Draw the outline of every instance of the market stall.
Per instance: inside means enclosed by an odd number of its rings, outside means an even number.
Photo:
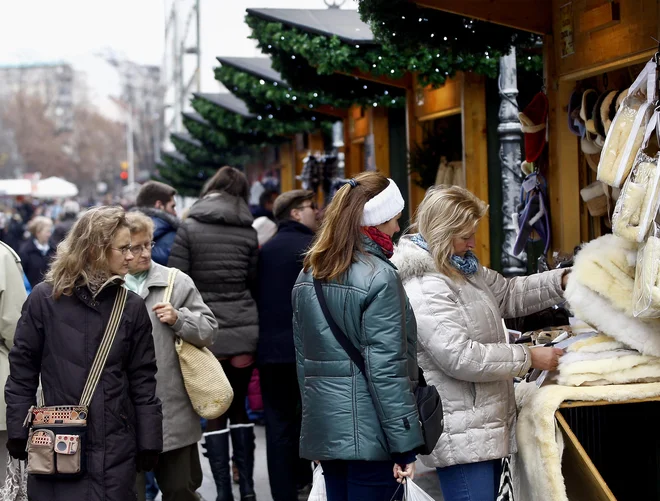
[[[424,20],[429,9],[437,9],[466,17],[462,26],[471,31],[471,18],[544,35],[545,82],[536,107],[540,119],[523,122],[527,134],[543,134],[549,147],[531,162],[531,170],[542,169],[548,182],[553,252],[572,253],[579,243],[588,242],[577,255],[565,295],[578,324],[543,336],[540,345],[567,336],[558,346],[566,349],[557,372],[532,376],[530,382],[519,385],[517,392],[520,414],[517,431],[519,453],[514,459],[514,477],[518,482],[515,499],[555,501],[660,499],[658,453],[660,447],[654,427],[660,414],[660,291],[657,216],[659,195],[657,128],[657,64],[658,4],[653,0],[626,2],[586,0],[535,3],[516,0],[502,2],[437,0],[394,1],[406,9],[416,3],[418,11],[403,18]],[[378,0],[364,0],[372,9]],[[475,22],[475,31],[483,26]]]

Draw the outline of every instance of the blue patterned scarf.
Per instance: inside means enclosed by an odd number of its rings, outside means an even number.
[[[464,257],[454,255],[450,258],[452,265],[460,271],[464,275],[473,275],[479,271],[479,263],[478,259],[471,251],[467,251]],[[410,240],[421,248],[430,253],[429,245],[421,234],[419,233],[411,235]]]

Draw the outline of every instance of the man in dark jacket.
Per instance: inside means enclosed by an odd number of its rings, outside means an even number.
[[[311,483],[311,473],[310,462],[299,458],[298,451],[301,421],[299,388],[297,382],[292,322],[293,314],[291,299],[292,290],[303,265],[304,254],[311,245],[317,225],[318,212],[314,200],[314,193],[306,190],[294,190],[282,194],[275,200],[273,212],[278,224],[278,233],[261,248],[258,266],[257,301],[259,316],[259,338],[257,354],[265,415],[267,439],[267,457],[271,492],[274,501],[297,501],[298,489]]]
[[[137,210],[150,217],[154,224],[154,246],[152,252],[152,260],[166,267],[179,224],[175,209],[176,203],[174,197],[177,192],[172,186],[156,181],[149,181],[141,187],[136,200]]]

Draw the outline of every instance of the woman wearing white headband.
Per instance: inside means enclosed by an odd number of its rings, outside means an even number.
[[[327,209],[323,224],[293,291],[294,335],[303,409],[300,449],[301,457],[320,461],[324,470],[328,501],[389,501],[403,480],[414,475],[415,449],[424,444],[413,390],[418,380],[416,321],[395,268],[389,260],[393,250],[392,236],[399,231],[398,221],[405,203],[395,183],[376,172],[361,173],[340,189]],[[365,374],[353,362],[330,328],[318,297],[325,300],[328,314],[364,360]]]

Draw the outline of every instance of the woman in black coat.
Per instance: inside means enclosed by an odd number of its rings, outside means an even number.
[[[111,314],[115,298],[133,257],[130,248],[130,232],[122,209],[118,207],[100,207],[88,211],[75,225],[63,243],[44,281],[36,286],[24,305],[9,358],[10,374],[6,386],[8,449],[11,457],[25,460],[28,431],[23,424],[31,406],[36,404],[36,396],[40,376],[45,406],[76,405],[80,400],[85,383]],[[59,480],[49,476],[29,475],[28,496],[31,501],[125,501],[136,499],[135,484],[136,470],[152,470],[162,446],[162,421],[161,404],[155,395],[157,371],[150,319],[143,301],[138,295],[129,292],[116,336],[90,406],[86,449],[87,471],[80,479]]]
[[[42,281],[55,254],[55,248],[50,242],[53,229],[53,224],[51,219],[43,216],[37,216],[28,223],[27,228],[30,234],[30,238],[24,242],[20,248],[19,254],[25,274],[33,288]]]
[[[233,500],[229,466],[229,435],[231,439],[235,465],[239,472],[239,484],[242,501],[254,500],[253,470],[254,460],[254,425],[249,422],[245,408],[245,398],[253,369],[258,335],[258,313],[252,293],[256,281],[258,246],[257,233],[252,227],[253,219],[248,206],[249,186],[244,174],[232,167],[222,167],[208,182],[200,200],[191,207],[188,217],[179,227],[171,252],[168,265],[179,269],[190,276],[217,320],[218,330],[215,344],[210,348],[220,360],[234,392],[233,404],[225,415],[208,423],[205,443],[218,494],[217,501]]]

